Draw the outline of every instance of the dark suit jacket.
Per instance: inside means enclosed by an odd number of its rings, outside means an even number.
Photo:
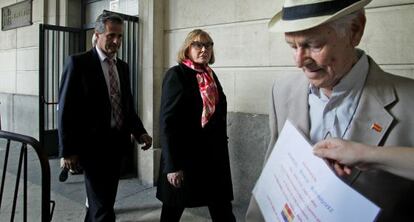
[[[203,106],[195,71],[182,64],[169,68],[164,78],[162,92],[160,115],[160,134],[162,150],[162,157],[156,197],[166,204],[187,207],[207,205],[212,202],[229,201],[233,199],[233,195],[227,141],[227,125],[226,121],[227,109],[226,97],[216,76],[213,72],[219,95],[219,102],[216,106],[215,112],[203,129],[201,125],[201,117]],[[176,189],[167,181],[166,173],[180,171],[184,171],[184,179],[182,188]]]
[[[140,119],[134,109],[133,100],[130,87],[129,72],[128,65],[118,58],[116,64],[119,76],[120,84],[123,119],[123,125],[120,131],[122,145],[115,147],[108,146],[111,138],[111,106],[107,87],[97,51],[94,47],[93,49],[81,54],[70,56],[66,64],[63,72],[59,94],[58,119],[59,144],[60,156],[65,157],[72,155],[89,156],[99,154],[123,153],[128,148],[131,132],[136,139],[146,132]]]

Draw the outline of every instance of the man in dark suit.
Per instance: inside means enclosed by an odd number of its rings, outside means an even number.
[[[152,139],[147,133],[134,108],[133,99],[131,94],[128,65],[117,57],[116,54],[121,44],[123,31],[123,19],[114,13],[105,12],[97,18],[95,28],[96,46],[87,52],[69,57],[63,73],[59,97],[59,141],[60,155],[63,159],[63,167],[74,170],[79,165],[84,169],[87,198],[89,207],[86,214],[85,221],[115,221],[114,206],[120,174],[121,159],[131,144],[131,133],[139,143],[144,143],[144,151],[152,146]]]

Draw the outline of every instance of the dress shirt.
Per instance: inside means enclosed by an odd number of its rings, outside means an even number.
[[[310,87],[308,98],[309,105],[310,125],[310,138],[312,143],[315,143],[327,137],[335,137],[344,138],[344,137],[356,110],[368,72],[369,68],[368,58],[362,50],[358,50],[358,55],[359,59],[349,72],[343,77],[337,85],[333,87],[333,89],[330,99],[318,88],[312,85]]]

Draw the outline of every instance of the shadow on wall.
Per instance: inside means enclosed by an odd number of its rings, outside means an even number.
[[[244,222],[244,217],[251,195],[255,183],[260,175],[262,168],[265,154],[270,137],[270,131],[268,125],[268,115],[251,114],[241,113],[230,113],[229,111],[228,116],[227,127],[229,139],[229,151],[235,201],[234,199],[235,212],[239,218],[241,217]]]

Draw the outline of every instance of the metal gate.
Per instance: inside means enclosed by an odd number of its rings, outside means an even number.
[[[40,42],[39,47],[39,142],[47,151],[49,156],[56,156],[58,152],[57,115],[58,94],[61,76],[64,66],[65,61],[69,55],[80,52],[85,50],[85,32],[80,29],[49,25],[44,24],[40,24],[40,34],[39,38]]]
[[[125,15],[126,14],[115,13],[121,16],[124,20],[124,30],[122,44],[117,56],[124,61],[129,64],[130,74],[130,78],[132,94],[134,99],[134,104],[137,108],[138,98],[138,51],[139,49],[138,44],[139,40],[138,36],[139,32],[139,18],[135,16]]]
[[[94,27],[86,27],[82,29],[40,24],[39,65],[39,142],[47,151],[49,156],[56,156],[58,152],[57,115],[58,94],[61,76],[64,67],[64,63],[69,55],[76,53],[85,51],[86,42],[91,40],[86,38],[86,32]],[[130,72],[131,87],[135,105],[137,108],[138,96],[138,88],[137,84],[138,78],[138,17],[131,16],[117,13],[124,19],[124,31],[122,45],[117,56],[129,64]]]

